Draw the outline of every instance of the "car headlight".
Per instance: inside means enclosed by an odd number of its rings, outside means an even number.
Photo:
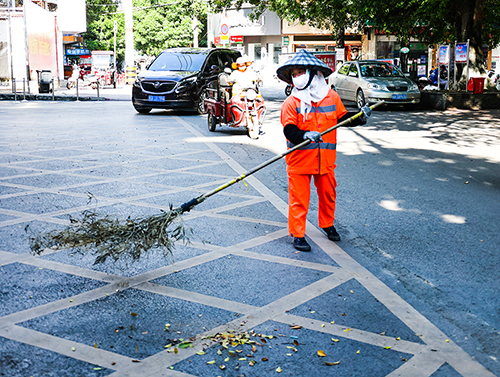
[[[368,89],[380,90],[384,90],[385,88],[378,84],[373,83],[369,83],[367,86]]]
[[[414,83],[410,86],[409,90],[412,91],[419,91],[418,85]]]
[[[197,77],[195,76],[193,76],[180,81],[175,90],[178,93],[184,91],[188,88],[195,84],[196,82]]]

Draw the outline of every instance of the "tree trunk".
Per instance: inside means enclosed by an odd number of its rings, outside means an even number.
[[[459,1],[452,1],[451,3],[456,13],[455,23],[454,23],[456,35],[460,42],[465,42],[469,40],[470,51],[469,54],[470,62],[469,67],[471,72],[470,73],[474,75],[480,75],[485,73],[484,60],[482,46],[482,31],[484,16],[485,0],[463,0]]]

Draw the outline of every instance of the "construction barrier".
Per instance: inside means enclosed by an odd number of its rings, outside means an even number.
[[[125,73],[126,75],[126,84],[132,84],[134,83],[137,76],[137,74],[136,67],[126,67]]]

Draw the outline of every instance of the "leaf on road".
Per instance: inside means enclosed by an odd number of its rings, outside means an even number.
[[[300,344],[297,340],[293,340],[293,344],[296,346],[299,346]]]
[[[318,350],[317,352],[318,356],[323,357],[327,356],[326,355],[326,353],[322,350]]]
[[[349,332],[353,330],[349,328],[348,328],[347,328],[342,331],[347,332]]]
[[[263,363],[264,362],[268,361],[268,358],[264,358],[266,357],[262,358]]]
[[[129,313],[132,315],[130,316],[136,317],[138,314],[134,312]]]
[[[338,362],[325,362],[326,365],[330,366],[339,365],[340,363],[340,361],[336,361]]]
[[[210,360],[212,361],[208,361],[207,364],[211,365],[216,363],[216,361],[214,360]]]
[[[206,353],[203,351],[199,351],[195,353],[198,355],[203,355]]]
[[[332,338],[330,339],[334,342],[339,342],[339,339]]]
[[[303,326],[295,325],[290,325],[290,329],[301,329],[302,327]]]
[[[276,370],[276,372],[281,373],[282,372],[282,368],[280,367],[279,366]]]
[[[385,346],[387,347],[384,347],[384,349],[390,349],[393,347],[389,346]]]

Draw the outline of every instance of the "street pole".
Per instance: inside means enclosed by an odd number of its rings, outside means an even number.
[[[193,16],[192,24],[193,34],[193,47],[198,48],[198,35],[199,31],[198,26],[198,20],[196,16]]]
[[[126,67],[134,67],[134,49],[133,26],[133,15],[132,0],[123,0],[122,2],[125,15],[125,63]]]
[[[115,71],[117,70],[116,63],[116,42],[117,26],[117,22],[115,19],[114,24],[114,49],[113,62],[113,66]]]
[[[28,37],[27,27],[26,8],[26,1],[23,1],[23,17],[24,21],[25,39],[25,62],[26,68],[27,88],[29,94],[30,92],[30,80],[31,78],[29,66],[29,62]]]
[[[16,91],[15,83],[14,78],[13,63],[13,59],[12,38],[12,23],[11,19],[12,3],[15,0],[10,0],[8,8],[8,14],[9,34],[9,48],[10,56],[11,74],[11,78],[12,92],[15,93]]]

